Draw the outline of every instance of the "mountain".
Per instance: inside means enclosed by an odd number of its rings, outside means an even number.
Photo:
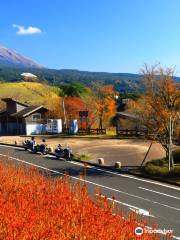
[[[74,82],[79,82],[89,87],[93,85],[95,81],[99,81],[103,84],[106,85],[110,84],[113,85],[115,90],[121,92],[143,92],[142,76],[138,74],[124,73],[118,73],[98,72],[82,71],[70,69],[63,69],[59,70],[53,69],[43,68],[43,66],[17,53],[13,50],[8,49],[0,46],[0,82],[22,82],[25,80],[21,74],[25,72],[36,75],[38,78],[39,82],[45,82],[51,85],[57,85],[69,83]],[[175,77],[176,81],[180,82],[180,77]]]
[[[23,68],[43,68],[43,66],[37,63],[30,59],[25,57],[13,50],[2,46],[0,46],[0,66],[3,67]]]
[[[122,92],[139,92],[141,88],[141,76],[137,74],[121,73],[94,72],[74,70],[63,69],[59,70],[43,68],[41,69],[36,68],[36,69],[23,68],[1,67],[0,65],[0,82],[20,82],[25,81],[21,74],[24,72],[30,72],[38,77],[39,82],[45,82],[51,85],[57,85],[70,83],[74,82],[78,82],[83,84],[89,87],[93,85],[95,81],[100,81],[104,85],[109,85],[109,84],[113,85],[116,90]]]

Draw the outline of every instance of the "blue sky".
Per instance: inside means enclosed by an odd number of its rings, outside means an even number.
[[[27,56],[48,67],[60,69],[64,68],[94,71],[123,72],[137,73],[145,61],[150,64],[161,62],[163,66],[176,66],[177,75],[180,75],[180,0],[28,0],[0,0],[0,7],[1,12],[0,19],[0,44],[13,49]]]

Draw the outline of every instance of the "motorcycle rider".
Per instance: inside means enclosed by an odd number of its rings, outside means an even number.
[[[58,144],[57,148],[55,150],[56,153],[60,153],[64,150],[63,149],[61,144]]]
[[[55,154],[58,159],[63,158],[67,159],[65,160],[70,160],[71,159],[71,155],[72,151],[69,147],[67,147],[63,149],[61,144],[58,144],[57,149],[56,147],[54,154],[55,152]]]
[[[46,149],[47,145],[46,144],[46,140],[44,139],[42,139],[42,143],[40,145],[40,152],[42,152]]]
[[[34,150],[35,144],[36,146],[35,138],[33,137],[32,136],[30,140],[25,140],[23,143],[24,148],[25,146],[25,150],[30,149],[30,150]]]
[[[30,142],[29,140],[31,147],[31,148],[33,151],[36,144],[35,138],[36,137],[32,136]]]

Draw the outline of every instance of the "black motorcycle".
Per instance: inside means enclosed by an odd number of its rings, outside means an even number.
[[[51,150],[48,146],[47,148],[47,145],[43,143],[44,144],[38,144],[36,145],[33,141],[29,140],[25,140],[23,143],[23,146],[26,152],[28,150],[33,153],[38,153],[38,152],[44,155],[46,155],[51,152]]]
[[[73,156],[72,154],[72,150],[68,147],[63,149],[62,146],[59,146],[55,149],[54,154],[55,155],[57,159],[61,159],[62,157],[62,159],[71,160]]]
[[[38,144],[36,145],[35,145],[32,151],[34,153],[40,153],[44,155],[46,155],[50,153],[51,151],[52,150],[48,147],[47,146],[46,144]]]
[[[33,148],[33,142],[30,140],[26,140],[23,142],[23,146],[25,150],[25,151],[30,150],[34,149]]]

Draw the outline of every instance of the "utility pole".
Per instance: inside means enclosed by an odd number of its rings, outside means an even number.
[[[168,154],[168,166],[169,172],[171,170],[172,158],[172,149],[171,151],[172,143],[172,118],[170,115],[169,122],[169,139]]]
[[[63,110],[64,116],[64,125],[66,129],[67,127],[67,120],[66,116],[65,103],[65,96],[63,96],[62,101]]]

